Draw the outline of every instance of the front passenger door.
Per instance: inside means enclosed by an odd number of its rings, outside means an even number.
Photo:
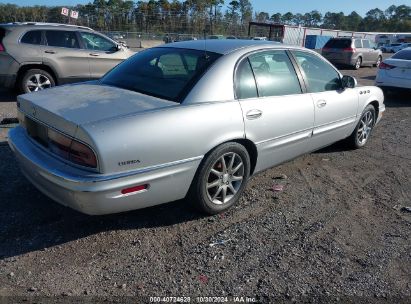
[[[306,152],[311,137],[314,120],[314,108],[312,100],[308,94],[303,94],[300,82],[293,65],[285,50],[270,50],[249,55],[239,65],[236,72],[236,97],[239,101],[243,112],[246,137],[257,145],[258,159],[255,170],[257,172],[291,159]]]
[[[303,51],[292,51],[303,74],[306,84],[308,90],[314,103],[315,113],[315,119],[312,142],[314,149],[324,146],[344,138],[348,136],[353,129],[353,125],[356,119],[358,104],[358,94],[356,89],[347,88],[343,89],[340,74],[334,67],[320,57],[319,55]]]
[[[106,73],[121,62],[126,58],[125,54],[120,50],[118,50],[116,44],[109,40],[97,34],[92,33],[88,32],[80,32],[80,36],[82,40],[84,47],[88,52],[90,66],[91,78],[96,79],[100,78]]]

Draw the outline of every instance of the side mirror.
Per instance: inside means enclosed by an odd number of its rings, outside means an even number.
[[[355,88],[357,85],[357,81],[354,77],[346,75],[345,74],[342,78],[342,87],[345,88]]]

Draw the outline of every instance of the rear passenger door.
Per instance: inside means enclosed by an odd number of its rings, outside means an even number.
[[[364,63],[368,64],[375,63],[377,59],[376,53],[374,53],[374,51],[371,47],[370,41],[366,39],[362,39],[363,53],[364,58],[363,59]]]
[[[316,54],[304,51],[292,51],[301,70],[308,90],[314,103],[315,113],[315,122],[313,132],[312,144],[314,149],[325,146],[338,140],[347,137],[353,129],[353,125],[356,119],[358,107],[358,93],[356,89],[347,88],[343,89],[339,72],[331,65]]]
[[[242,108],[245,125],[245,133],[247,138],[256,143],[258,151],[258,161],[256,167],[257,172],[293,158],[307,151],[307,147],[311,135],[314,122],[314,107],[310,95],[303,93],[300,80],[286,51],[282,50],[269,50],[252,54],[242,60],[237,67],[235,80],[236,96]]]
[[[80,47],[80,44],[75,31],[53,30],[45,30],[45,42],[46,44],[43,49],[43,62],[53,68],[58,75],[59,80],[59,84],[79,81],[90,80],[90,69],[88,57],[88,52]]]
[[[24,34],[20,40],[20,44],[22,44],[22,47],[17,48],[16,52],[15,57],[22,65],[27,62],[34,63],[41,63],[43,54],[43,46],[44,42],[43,39],[42,30],[30,30]]]

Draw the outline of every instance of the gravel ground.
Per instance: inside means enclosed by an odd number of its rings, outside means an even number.
[[[138,299],[148,302],[148,296],[191,296],[191,301],[197,301],[196,296],[250,297],[253,301],[268,303],[273,301],[379,303],[393,302],[411,303],[411,214],[402,208],[411,205],[411,96],[388,96],[386,101],[387,111],[365,148],[353,151],[347,150],[339,143],[259,174],[251,180],[239,204],[233,209],[221,215],[204,217],[189,207],[188,201],[179,201],[156,207],[122,214],[94,217],[86,216],[61,206],[38,192],[21,174],[9,147],[0,144],[0,299],[12,302],[43,302],[55,300],[72,302],[107,301],[134,302]],[[342,71],[357,77],[361,84],[372,84],[376,72],[375,68],[364,68],[359,71]],[[0,96],[1,115],[13,115],[15,108],[3,92]],[[284,191],[272,192],[272,186],[282,184]]]

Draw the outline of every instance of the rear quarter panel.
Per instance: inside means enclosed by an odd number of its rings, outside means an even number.
[[[176,106],[167,109],[148,112],[84,125],[80,127],[76,135],[78,139],[88,142],[94,147],[98,156],[101,173],[112,173],[147,168],[154,166],[163,165],[177,161],[182,161],[192,158],[201,158],[208,152],[220,144],[230,140],[244,138],[244,128],[241,108],[237,101],[230,101],[187,105],[176,104]],[[133,163],[125,166],[118,163],[132,161]]]

